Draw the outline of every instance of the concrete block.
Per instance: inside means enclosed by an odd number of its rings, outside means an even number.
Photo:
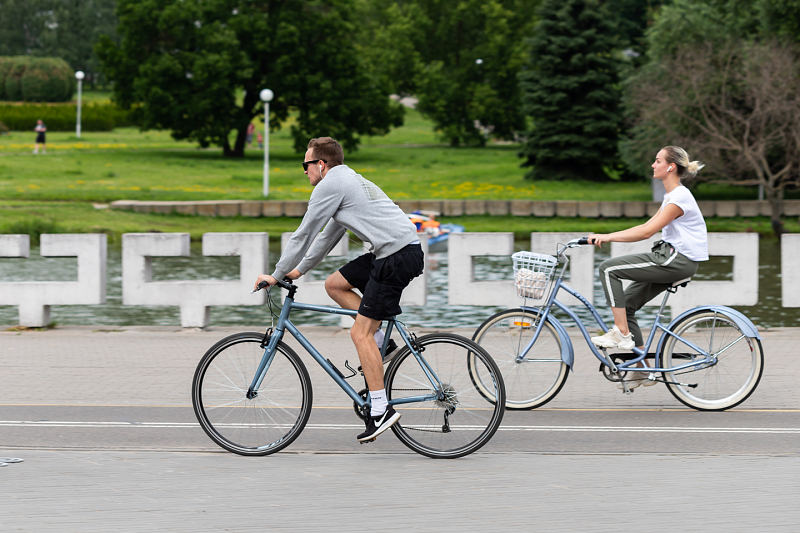
[[[607,202],[600,202],[600,216],[606,218],[618,218],[623,216],[624,208],[624,202],[618,201],[609,201]]]
[[[623,216],[630,218],[638,218],[645,217],[647,212],[646,207],[646,202],[634,201],[623,202]]]
[[[30,249],[30,239],[29,235],[5,234],[0,234],[0,257],[29,257]]]
[[[797,267],[800,265],[800,234],[787,234],[781,235],[781,287],[782,303],[783,307],[800,307],[800,268]]]
[[[448,216],[463,216],[465,211],[464,206],[463,200],[442,200],[442,214]]]
[[[174,211],[175,207],[172,202],[152,202],[150,205],[150,212],[154,213],[163,214],[170,214]]]
[[[486,204],[486,200],[464,200],[465,215],[484,215],[487,213]]]
[[[494,216],[505,216],[509,214],[510,210],[509,201],[505,200],[486,200],[486,210],[487,214]]]
[[[697,201],[698,207],[705,218],[713,217],[716,216],[716,202],[714,201],[704,200],[706,201]]]
[[[212,217],[217,215],[217,206],[215,202],[197,202],[196,205],[196,211],[197,215],[204,216],[212,216]]]
[[[661,202],[646,202],[645,206],[646,216],[651,217],[657,213],[661,206]]]
[[[423,211],[431,211],[435,213],[442,214],[442,200],[420,200],[419,203],[420,207],[419,209]]]
[[[291,217],[303,217],[307,210],[307,201],[284,201],[284,215]]]
[[[132,211],[139,213],[151,213],[153,210],[153,205],[147,202],[138,202],[132,206]]]
[[[115,200],[117,201],[112,201],[110,205],[111,209],[129,210],[133,210],[133,206],[139,202],[131,200]]]
[[[734,217],[738,216],[738,206],[736,201],[716,201],[716,216],[721,217]]]
[[[555,201],[555,215],[559,217],[574,217],[578,216],[578,202],[572,201]]]
[[[262,216],[262,211],[263,207],[262,202],[258,201],[243,201],[240,206],[241,216],[250,217],[258,217]]]
[[[534,201],[532,208],[534,216],[541,217],[550,217],[555,216],[556,212],[556,203],[552,201]]]
[[[197,215],[197,205],[192,202],[181,202],[175,206],[175,211],[180,214],[189,215]]]
[[[783,205],[783,212],[784,216],[800,216],[800,200],[784,200]]]
[[[217,216],[224,217],[228,217],[239,216],[241,213],[241,201],[231,200],[226,201],[219,201],[217,205]]]
[[[416,200],[400,200],[395,203],[406,213],[410,213],[416,210],[420,210],[420,202]]]
[[[47,257],[78,257],[78,281],[44,281],[0,282],[0,305],[19,305],[19,324],[28,327],[42,327],[50,324],[50,306],[55,305],[80,305],[105,303],[106,287],[107,236],[103,234],[41,234],[40,255]],[[0,256],[11,257],[29,257],[29,236],[9,235],[0,240]]]
[[[533,214],[533,201],[529,200],[510,200],[510,214],[514,216],[529,216]]]
[[[448,305],[487,305],[506,306],[517,301],[516,294],[510,275],[507,279],[495,281],[478,281],[474,279],[473,258],[477,256],[511,256],[514,248],[514,236],[512,232],[478,233],[465,233],[452,233],[448,240]],[[509,259],[509,273],[513,270]]]
[[[758,266],[759,262],[758,245],[759,235],[754,233],[708,233],[709,255],[726,256],[733,256],[733,273],[732,280],[712,281],[692,281],[686,289],[679,289],[676,294],[672,295],[668,303],[672,309],[673,315],[696,306],[709,304],[750,306],[758,303]],[[662,237],[659,233],[648,240],[635,243],[611,243],[611,257],[634,253],[648,252],[655,241]],[[652,300],[646,305],[660,305],[663,293]]]
[[[768,203],[764,201],[751,200],[749,201],[738,201],[737,205],[738,211],[738,215],[744,217],[755,217],[761,215],[762,205]]]
[[[284,212],[284,207],[283,202],[279,201],[263,201],[262,204],[262,215],[266,217],[278,217],[283,216]]]
[[[152,258],[160,256],[190,256],[189,235],[184,233],[158,234],[123,234],[122,292],[124,305],[180,305],[182,327],[205,327],[208,322],[208,307],[215,305],[263,305],[266,301],[264,292],[252,294],[252,285],[256,275],[268,271],[268,233],[204,233],[202,246],[204,255],[229,255],[240,256],[240,279],[234,281],[196,280],[152,281]]]
[[[577,202],[577,214],[579,217],[592,218],[598,218],[601,213],[600,202],[588,201]]]

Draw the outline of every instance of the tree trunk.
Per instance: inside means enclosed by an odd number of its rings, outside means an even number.
[[[771,208],[771,223],[774,234],[779,237],[784,232],[783,224],[781,218],[783,211],[783,190],[780,188],[776,188],[768,186],[766,188],[766,196]]]
[[[244,158],[244,149],[246,138],[246,134],[247,124],[237,130],[235,142],[232,148],[228,139],[224,139],[223,146],[223,154],[225,157],[240,158]]]

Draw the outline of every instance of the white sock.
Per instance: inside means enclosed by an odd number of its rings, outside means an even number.
[[[385,388],[378,391],[369,391],[371,402],[371,416],[374,417],[382,415],[386,411],[388,404],[386,397]]]
[[[374,333],[374,338],[379,349],[382,348],[383,343],[385,335],[384,331],[380,329],[379,329]]]

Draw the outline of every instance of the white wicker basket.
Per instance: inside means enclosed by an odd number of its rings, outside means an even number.
[[[554,256],[525,251],[512,254],[514,274],[514,283],[518,296],[527,298],[540,299],[546,295],[548,287],[558,262]]]

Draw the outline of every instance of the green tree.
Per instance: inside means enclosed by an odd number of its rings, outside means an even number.
[[[105,37],[97,48],[107,74],[114,83],[115,98],[123,107],[132,107],[141,126],[146,129],[169,129],[175,138],[196,140],[201,146],[220,145],[225,155],[243,157],[247,125],[264,110],[258,96],[261,89],[270,87],[276,95],[270,106],[270,125],[276,129],[286,122],[291,108],[297,113],[291,128],[297,151],[303,151],[310,136],[334,135],[350,150],[358,146],[358,135],[385,134],[391,126],[401,124],[402,108],[389,100],[387,91],[366,71],[352,41],[357,29],[352,0],[288,2],[260,2],[249,0],[119,0],[118,7],[120,44]],[[236,132],[234,143],[229,140],[231,132]]]
[[[484,144],[489,136],[511,140],[524,125],[524,118],[520,110],[520,95],[516,76],[524,58],[523,35],[532,25],[532,14],[537,3],[529,0],[395,0],[381,4],[362,0],[361,5],[366,27],[361,40],[361,50],[374,69],[396,94],[417,96],[419,111],[434,121],[434,127],[450,145]]]
[[[86,75],[86,82],[93,86],[97,83],[98,60],[93,50],[94,43],[101,34],[114,35],[116,20],[114,12],[116,0],[2,0],[0,11],[0,55],[25,55],[59,57],[65,60],[71,68],[83,70]]]
[[[531,123],[521,155],[526,159],[523,165],[532,167],[525,177],[532,179],[600,179],[606,176],[603,166],[613,164],[617,159],[616,147],[618,140],[620,122],[618,113],[620,96],[618,81],[619,58],[616,54],[615,32],[611,20],[599,0],[544,0],[538,13],[539,21],[529,42],[529,60],[520,74],[524,109]]]

